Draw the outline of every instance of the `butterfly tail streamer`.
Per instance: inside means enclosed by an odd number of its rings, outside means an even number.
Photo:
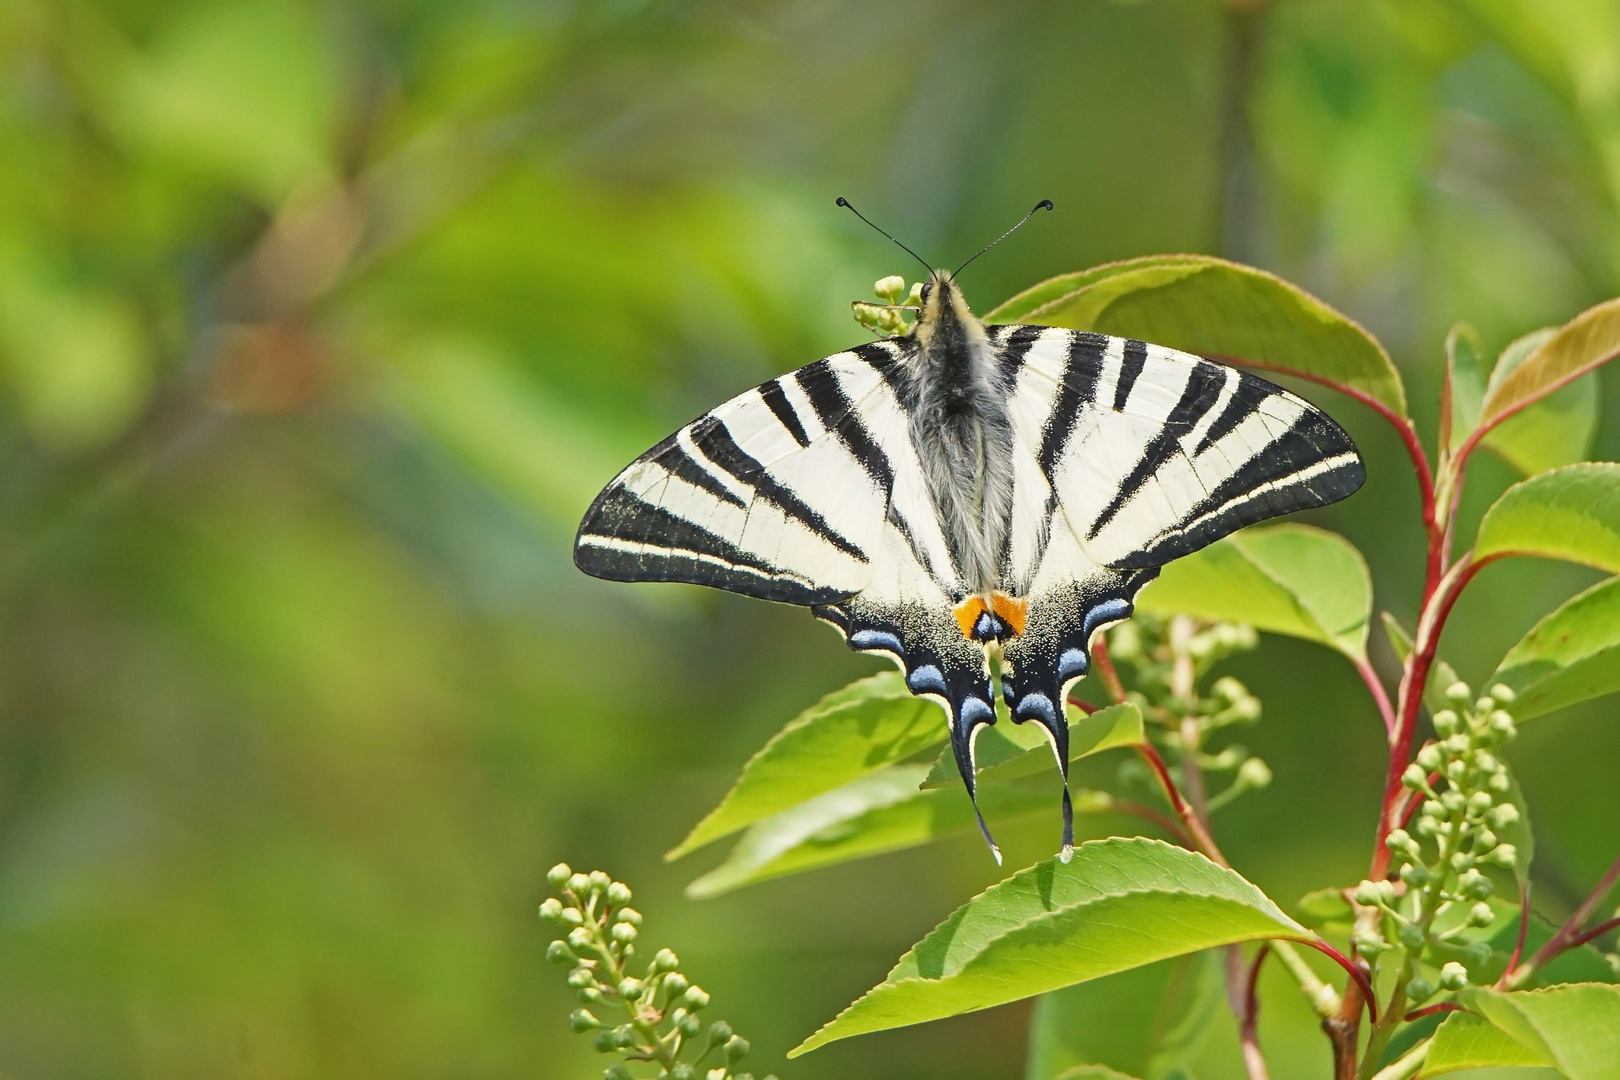
[[[954,710],[951,725],[951,740],[953,753],[973,806],[979,828],[998,865],[1003,861],[1002,853],[993,838],[977,802],[974,755],[974,739],[978,729],[995,723],[995,712],[984,702],[971,697],[964,700],[959,708]]]

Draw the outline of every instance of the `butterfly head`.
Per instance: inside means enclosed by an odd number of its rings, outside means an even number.
[[[982,325],[968,306],[961,290],[950,271],[934,270],[922,286],[920,296],[922,307],[913,329],[917,341],[926,348],[936,340],[958,340],[974,335],[975,330],[982,335]]]

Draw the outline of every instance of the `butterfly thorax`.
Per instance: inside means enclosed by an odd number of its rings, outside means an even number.
[[[988,596],[1000,584],[1001,566],[1009,535],[1013,490],[1013,432],[994,352],[982,323],[972,314],[955,283],[938,271],[925,289],[923,310],[911,335],[918,350],[909,364],[911,397],[910,434],[947,543],[964,587],[963,593]]]

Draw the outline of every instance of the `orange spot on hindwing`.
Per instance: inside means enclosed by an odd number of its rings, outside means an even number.
[[[953,609],[953,615],[964,636],[969,640],[982,642],[998,640],[1021,635],[1026,624],[1028,609],[1028,601],[995,590],[990,596],[988,604],[982,595],[969,597]]]

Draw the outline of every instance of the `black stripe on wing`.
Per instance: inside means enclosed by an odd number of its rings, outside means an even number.
[[[1101,531],[1169,460],[1184,453],[1180,441],[1216,403],[1229,378],[1225,370],[1201,360],[1190,373],[1181,397],[1168,415],[1163,429],[1151,439],[1135,466],[1123,479],[1112,498],[1089,527],[1086,539],[1094,540]]]
[[[740,482],[751,487],[756,497],[780,509],[783,514],[799,522],[826,543],[863,562],[871,562],[871,556],[843,536],[828,523],[823,515],[808,505],[791,490],[779,483],[766,471],[765,466],[742,450],[732,437],[725,423],[711,416],[693,428],[692,441],[702,454]]]
[[[584,518],[574,551],[575,565],[591,575],[608,580],[682,582],[719,588],[773,601],[802,605],[826,604],[848,595],[843,590],[815,587],[706,529],[660,507],[648,503],[617,484],[601,493]]]
[[[1365,467],[1349,435],[1326,414],[1312,408],[1303,413],[1285,433],[1260,450],[1197,504],[1176,529],[1168,532],[1141,551],[1114,564],[1121,568],[1156,566],[1198,550],[1236,530],[1276,516],[1337,502],[1358,490],[1365,480]]]
[[[824,428],[834,433],[872,478],[886,491],[893,486],[893,471],[890,460],[853,409],[853,403],[843,389],[828,360],[820,360],[800,369],[793,376],[808,398]]]

